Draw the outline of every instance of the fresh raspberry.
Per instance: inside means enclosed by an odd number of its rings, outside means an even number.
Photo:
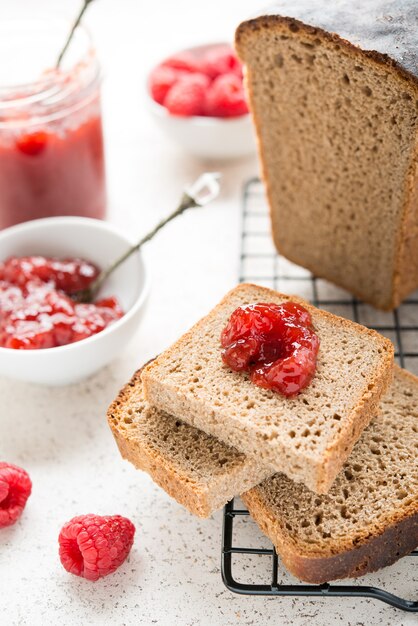
[[[191,73],[202,72],[201,64],[196,56],[192,53],[187,51],[183,51],[171,56],[161,63],[161,66],[168,67],[173,69]]]
[[[9,463],[0,462],[0,528],[13,525],[21,515],[32,490],[32,484],[29,476],[26,471],[19,467]]]
[[[164,101],[164,105],[171,114],[181,116],[196,116],[203,115],[205,110],[206,91],[210,80],[203,74],[191,74],[182,78],[177,82],[173,86],[168,93]]]
[[[170,67],[162,65],[158,65],[151,73],[149,79],[149,88],[153,100],[162,105],[171,87],[182,77],[187,73],[183,70],[180,70]]]
[[[240,62],[230,46],[226,45],[219,45],[211,48],[207,51],[203,59],[202,66],[202,71],[212,79],[224,74],[231,73],[235,74],[242,80],[242,66]]]
[[[59,554],[62,565],[69,572],[93,581],[112,573],[125,561],[131,549],[134,540],[135,528],[131,521],[119,515],[111,516],[102,516],[91,514],[74,517],[64,525],[59,536]]]
[[[216,77],[207,91],[206,100],[206,115],[214,117],[234,117],[243,115],[248,113],[248,107],[245,99],[245,95],[242,80],[235,74],[229,73]]]

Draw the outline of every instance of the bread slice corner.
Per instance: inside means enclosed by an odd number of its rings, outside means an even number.
[[[198,517],[206,518],[210,516],[238,493],[246,490],[256,485],[271,474],[271,470],[221,442],[163,412],[149,406],[144,397],[141,379],[142,368],[136,372],[129,383],[121,390],[118,396],[108,409],[108,422],[122,457],[132,463],[136,468],[147,472],[156,483],[181,504]]]
[[[418,546],[418,378],[395,365],[394,381],[381,404],[382,410],[363,433],[328,494],[321,496],[314,494],[302,485],[294,483],[282,474],[277,474],[244,494],[242,498],[259,527],[271,540],[288,570],[303,581],[317,584],[335,579],[360,576],[391,564]]]

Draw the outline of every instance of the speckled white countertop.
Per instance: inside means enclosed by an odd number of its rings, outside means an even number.
[[[213,306],[236,281],[238,268],[239,204],[242,182],[257,172],[255,159],[225,166],[223,195],[214,206],[184,217],[164,231],[146,250],[145,258],[153,283],[147,312],[136,337],[123,357],[83,384],[64,388],[42,388],[0,379],[0,459],[14,462],[28,469],[35,487],[22,518],[14,527],[0,531],[0,625],[25,625],[155,624],[164,625],[232,625],[269,624],[322,626],[326,624],[369,625],[414,624],[418,619],[371,600],[341,599],[334,601],[284,598],[280,599],[233,596],[223,585],[220,574],[221,513],[206,521],[197,520],[153,484],[149,478],[121,460],[105,420],[107,406],[137,367],[160,351]],[[164,54],[190,43],[231,38],[234,26],[261,3],[254,0],[176,0],[153,0],[149,2],[101,0],[89,10],[87,18],[105,68],[104,101],[111,221],[142,234],[172,206],[184,182],[192,180],[204,166],[176,151],[153,126],[142,104],[142,86],[147,69]],[[61,525],[76,513],[126,514],[138,527],[135,545],[127,562],[113,575],[94,584],[66,574],[57,556],[57,538]],[[38,14],[46,11],[72,16],[78,7],[77,0],[0,1],[1,17]],[[418,582],[411,558],[373,578],[378,585],[390,579],[396,590],[412,596]],[[255,562],[242,571],[243,577],[256,576],[259,564]],[[244,530],[249,539],[260,534],[250,522]]]

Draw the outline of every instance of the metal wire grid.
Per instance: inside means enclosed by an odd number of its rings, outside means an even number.
[[[242,236],[240,271],[240,282],[252,282],[288,293],[293,293],[312,301],[316,306],[346,317],[377,330],[391,339],[395,345],[395,355],[398,364],[418,375],[418,293],[413,295],[396,310],[390,313],[378,312],[341,289],[311,275],[308,271],[293,264],[277,254],[273,246],[267,207],[263,188],[259,179],[254,177],[245,184],[243,197]],[[238,518],[248,518],[249,511],[235,506],[233,499],[224,509],[222,548],[222,577],[227,588],[236,593],[249,595],[339,597],[367,597],[382,601],[405,611],[418,612],[418,602],[406,599],[375,586],[329,584],[317,585],[295,584],[284,584],[278,579],[279,563],[274,547],[266,548],[255,548],[235,545],[234,521]],[[265,578],[259,583],[244,583],[236,581],[233,571],[234,555],[261,555],[271,557],[271,567]],[[411,553],[406,559],[418,555],[418,550]]]

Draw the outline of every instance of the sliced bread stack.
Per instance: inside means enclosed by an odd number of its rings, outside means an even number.
[[[142,369],[135,373],[132,379],[121,391],[110,407],[108,413],[108,420],[122,456],[129,461],[138,469],[145,471],[171,496],[197,516],[205,518],[221,507],[236,495],[250,489],[272,474],[271,470],[262,465],[255,459],[248,457],[215,438],[152,406],[145,400],[141,378]]]
[[[255,285],[243,284],[234,289],[204,318],[167,350],[145,368],[142,377],[146,399],[151,405],[196,427],[260,461],[273,472],[282,472],[319,494],[327,492],[366,425],[378,411],[379,403],[392,378],[393,348],[391,342],[374,331],[316,308],[305,302]],[[311,314],[314,328],[320,342],[316,373],[310,385],[295,397],[291,398],[255,386],[245,374],[233,372],[221,362],[220,335],[236,307],[253,303],[282,303],[294,300],[301,302]]]
[[[256,522],[271,539],[289,570],[304,581],[315,582],[360,575],[391,563],[412,550],[418,543],[418,379],[397,367],[392,383],[393,348],[389,341],[372,331],[304,304],[311,313],[315,330],[321,341],[317,372],[310,386],[292,399],[255,387],[245,375],[231,372],[221,362],[219,335],[231,312],[239,305],[257,302],[282,302],[293,298],[251,285],[241,285],[228,294],[217,307],[168,350],[137,373],[109,408],[108,419],[122,455],[140,469],[145,470],[170,495],[196,515],[207,517],[235,495],[241,494]]]
[[[306,582],[319,583],[338,578],[359,576],[390,564],[408,553],[418,545],[418,378],[395,366],[394,380],[381,405],[382,411],[365,430],[328,494],[320,496],[281,473],[268,478],[242,495],[243,499],[260,528],[269,536],[289,571]],[[146,471],[170,495],[196,515],[206,517],[228,500],[263,478],[263,469],[255,462],[231,447],[168,414],[151,408],[144,399],[140,370],[122,391],[109,410],[108,419],[122,455],[138,468]]]

